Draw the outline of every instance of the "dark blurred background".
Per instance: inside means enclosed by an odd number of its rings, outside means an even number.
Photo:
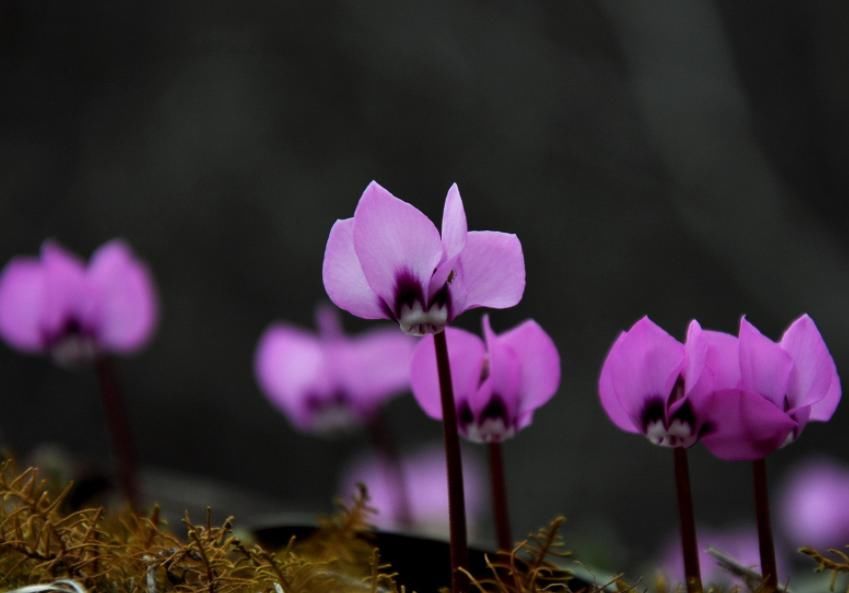
[[[124,236],[151,266],[158,281],[163,315],[157,338],[143,354],[120,364],[144,466],[228,484],[285,509],[327,510],[342,466],[367,439],[321,440],[297,434],[263,397],[253,381],[252,356],[260,332],[274,319],[311,324],[314,307],[324,296],[320,272],[326,236],[334,219],[350,216],[363,187],[373,178],[438,220],[446,189],[459,182],[472,228],[516,231],[525,245],[529,285],[521,306],[492,316],[501,330],[531,315],[552,332],[563,356],[564,380],[560,392],[532,427],[506,446],[516,531],[524,532],[563,512],[570,517],[572,538],[603,541],[614,564],[642,559],[674,525],[671,454],[612,427],[598,404],[595,383],[606,350],[616,334],[646,312],[679,337],[692,316],[710,327],[733,331],[742,312],[774,338],[802,311],[814,316],[845,375],[849,367],[849,247],[846,196],[849,190],[849,3],[751,2],[572,2],[520,3],[276,2],[84,3],[4,0],[0,6],[0,258],[35,252],[48,236],[85,255],[112,236]],[[40,443],[58,442],[79,458],[106,464],[109,448],[93,374],[60,371],[43,358],[23,357],[5,347],[0,352],[4,406],[0,424],[6,444],[24,456]],[[704,523],[722,525],[751,513],[748,466],[718,462],[699,450],[691,458],[697,509]],[[846,460],[849,411],[844,405],[829,425],[811,425],[801,441],[770,459],[775,482],[799,458],[822,451]],[[408,450],[441,434],[407,397],[389,406],[390,425]],[[474,311],[462,323],[476,327],[480,316]],[[366,325],[346,318],[350,330]]]

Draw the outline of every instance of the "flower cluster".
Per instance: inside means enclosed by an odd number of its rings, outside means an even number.
[[[808,422],[830,420],[841,397],[841,387],[834,362],[813,320],[805,314],[791,324],[778,343],[762,335],[746,318],[741,319],[738,335],[705,330],[695,321],[690,323],[685,342],[681,343],[647,318],[643,318],[615,341],[604,363],[599,382],[601,402],[611,421],[624,431],[643,434],[654,444],[671,447],[690,447],[700,440],[717,457],[728,460],[757,460],[796,439]]]

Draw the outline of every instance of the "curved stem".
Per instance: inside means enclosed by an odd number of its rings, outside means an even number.
[[[434,341],[440,387],[443,422],[443,431],[448,483],[449,505],[451,576],[451,593],[462,593],[466,588],[466,579],[459,570],[462,566],[468,568],[468,554],[462,464],[457,426],[455,405],[446,337],[444,332],[434,333]]]
[[[492,505],[496,530],[498,548],[501,550],[510,551],[513,545],[509,515],[509,510],[502,447],[501,442],[493,442],[488,445],[489,453],[490,476],[492,500]]]
[[[687,451],[682,447],[675,447],[673,451],[674,455],[674,465],[682,549],[684,561],[685,575],[688,593],[702,593],[703,589],[700,571],[694,514],[688,464]]]
[[[97,359],[95,364],[103,405],[108,427],[112,440],[113,453],[116,459],[119,482],[127,501],[135,511],[138,507],[138,494],[135,450],[125,406],[111,360],[107,357],[102,356]]]
[[[760,459],[753,462],[752,466],[753,472],[753,484],[761,566],[761,571],[764,581],[764,593],[774,593],[778,587],[777,566],[771,524],[768,494],[766,464],[764,459]]]

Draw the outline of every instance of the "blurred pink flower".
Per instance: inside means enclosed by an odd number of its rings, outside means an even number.
[[[294,426],[301,430],[324,433],[352,427],[367,421],[388,399],[409,390],[409,366],[414,344],[413,339],[389,328],[375,329],[353,337],[344,336],[340,328],[336,312],[328,308],[320,308],[318,315],[319,334],[284,323],[273,323],[260,338],[255,357],[255,369],[257,380],[268,399],[286,415]]]
[[[843,547],[849,543],[849,466],[821,459],[794,468],[785,480],[783,490],[779,500],[780,520],[787,538],[794,547],[810,546],[822,549],[833,547]]]
[[[813,320],[804,314],[792,323],[777,344],[763,335],[745,318],[741,319],[738,340],[724,345],[726,359],[736,360],[738,365],[733,368],[737,384],[732,388],[715,389],[705,410],[713,428],[703,441],[707,448],[718,457],[729,460],[752,460],[762,458],[776,449],[794,441],[809,421],[829,421],[841,399],[841,386],[834,362]]]
[[[723,530],[703,528],[698,528],[699,558],[703,582],[721,585],[734,584],[742,585],[743,583],[718,565],[716,559],[707,552],[710,547],[724,553],[746,567],[759,571],[760,561],[758,538],[756,528],[752,527],[737,527]],[[680,541],[676,535],[670,536],[661,556],[660,570],[672,584],[680,584],[685,582],[684,569]]]
[[[43,244],[40,257],[18,256],[9,261],[0,277],[0,334],[9,345],[21,351],[35,353],[50,353],[59,364],[75,364],[90,361],[101,353],[128,353],[138,350],[150,339],[157,322],[157,301],[154,285],[146,266],[135,258],[130,248],[121,240],[113,240],[96,249],[88,265],[55,243],[48,241]]]
[[[560,357],[552,339],[535,321],[529,320],[497,336],[493,331],[487,315],[483,317],[484,340],[469,332],[447,327],[446,332],[459,429],[462,435],[473,442],[501,442],[509,438],[532,422],[534,411],[549,401],[557,391],[560,381]],[[413,393],[422,409],[432,418],[442,419],[442,410],[433,336],[427,336],[419,342],[414,353],[411,368],[411,378]]]
[[[397,475],[390,463],[378,455],[368,455],[355,460],[344,472],[340,481],[340,493],[346,497],[353,493],[358,482],[366,485],[372,505],[379,512],[374,520],[375,527],[388,530],[396,530],[404,527],[402,492],[406,492],[408,499],[409,522],[414,530],[436,536],[447,536],[449,530],[448,515],[448,493],[444,452],[439,446],[431,446],[401,457],[401,475],[404,481],[403,488],[398,488]],[[472,456],[463,456],[465,494],[467,514],[470,526],[474,526],[484,509],[484,476],[482,468]]]
[[[338,220],[330,231],[323,264],[323,280],[328,295],[337,306],[359,317],[367,319],[390,319],[398,322],[403,331],[415,335],[437,332],[463,312],[475,307],[506,308],[514,306],[521,300],[525,285],[525,266],[521,245],[516,235],[491,231],[468,231],[464,207],[456,184],[449,189],[444,208],[441,233],[427,217],[412,205],[399,199],[374,181],[367,186],[361,197],[352,218]]]

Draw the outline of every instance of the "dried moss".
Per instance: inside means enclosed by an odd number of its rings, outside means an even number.
[[[71,486],[55,493],[33,468],[18,473],[11,462],[5,462],[0,470],[0,590],[69,578],[90,590],[106,593],[275,593],[378,592],[401,593],[387,567],[380,563],[377,549],[359,536],[368,529],[369,508],[365,491],[361,489],[350,507],[342,507],[335,516],[325,521],[316,535],[299,542],[293,540],[282,550],[272,552],[234,536],[232,517],[216,524],[210,510],[202,523],[194,523],[188,515],[183,517],[180,536],[160,519],[158,508],[146,517],[128,511],[108,516],[101,507],[66,513],[62,508]]]

